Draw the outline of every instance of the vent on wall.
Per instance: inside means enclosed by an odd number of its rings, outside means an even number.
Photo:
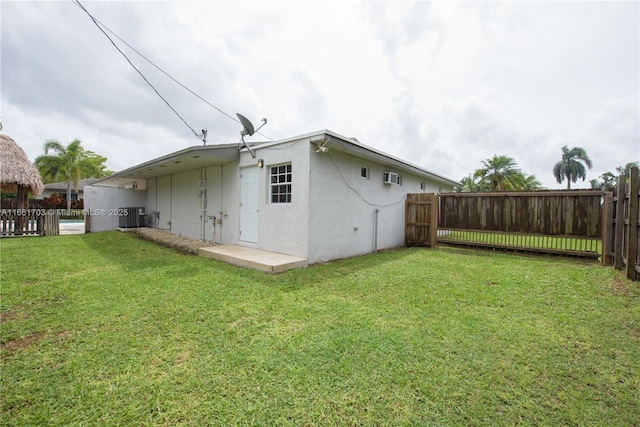
[[[383,182],[386,184],[393,184],[400,185],[400,178],[398,174],[393,172],[384,172],[383,177]]]

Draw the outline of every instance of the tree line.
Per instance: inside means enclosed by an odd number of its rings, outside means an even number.
[[[522,171],[515,160],[511,157],[500,155],[494,155],[491,159],[482,160],[482,167],[462,179],[461,186],[454,190],[460,192],[530,191],[544,189],[540,183],[534,175],[529,175]],[[576,183],[578,179],[586,180],[587,168],[592,169],[593,163],[584,149],[580,147],[574,147],[570,149],[566,145],[561,149],[562,157],[553,167],[552,172],[557,182],[561,184],[566,180],[567,190],[571,190],[571,183]],[[615,185],[618,176],[612,172],[607,172],[600,176],[601,180],[594,179],[590,180],[591,188],[596,189],[612,189]],[[631,167],[638,167],[639,162],[630,162],[623,166],[617,167],[616,171],[619,175],[623,174],[627,176]]]
[[[67,210],[71,210],[71,189],[73,184],[76,193],[78,190],[79,181],[86,178],[99,178],[106,177],[114,172],[108,170],[105,164],[107,158],[97,154],[90,150],[86,150],[82,147],[82,143],[79,139],[75,139],[65,146],[55,139],[48,139],[44,145],[44,154],[36,158],[34,162],[45,184],[55,182],[67,182],[66,194]]]

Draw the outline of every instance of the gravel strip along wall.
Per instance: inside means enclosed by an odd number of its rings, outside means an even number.
[[[198,254],[198,248],[215,245],[212,243],[203,242],[202,240],[179,236],[171,233],[169,231],[151,228],[138,228],[134,231],[139,237],[161,245],[176,249],[181,252],[189,254]]]

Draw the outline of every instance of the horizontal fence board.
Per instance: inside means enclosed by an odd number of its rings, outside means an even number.
[[[519,233],[497,232],[480,230],[458,229],[440,230],[438,232],[438,243],[458,244],[462,245],[492,247],[503,249],[509,249],[542,252],[596,258],[600,256],[601,250],[601,240],[596,238],[571,236],[571,235],[556,236]]]
[[[588,258],[598,258],[599,254],[595,252],[572,250],[571,251],[533,246],[523,246],[503,244],[493,243],[474,242],[470,241],[444,238],[438,238],[438,243],[444,243],[463,246],[492,248],[508,250],[513,250],[527,252],[533,252],[546,254],[565,255],[576,256]]]

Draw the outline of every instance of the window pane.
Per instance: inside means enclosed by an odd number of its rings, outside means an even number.
[[[271,203],[291,203],[292,179],[292,167],[291,163],[286,165],[276,166],[270,168],[271,196]]]

